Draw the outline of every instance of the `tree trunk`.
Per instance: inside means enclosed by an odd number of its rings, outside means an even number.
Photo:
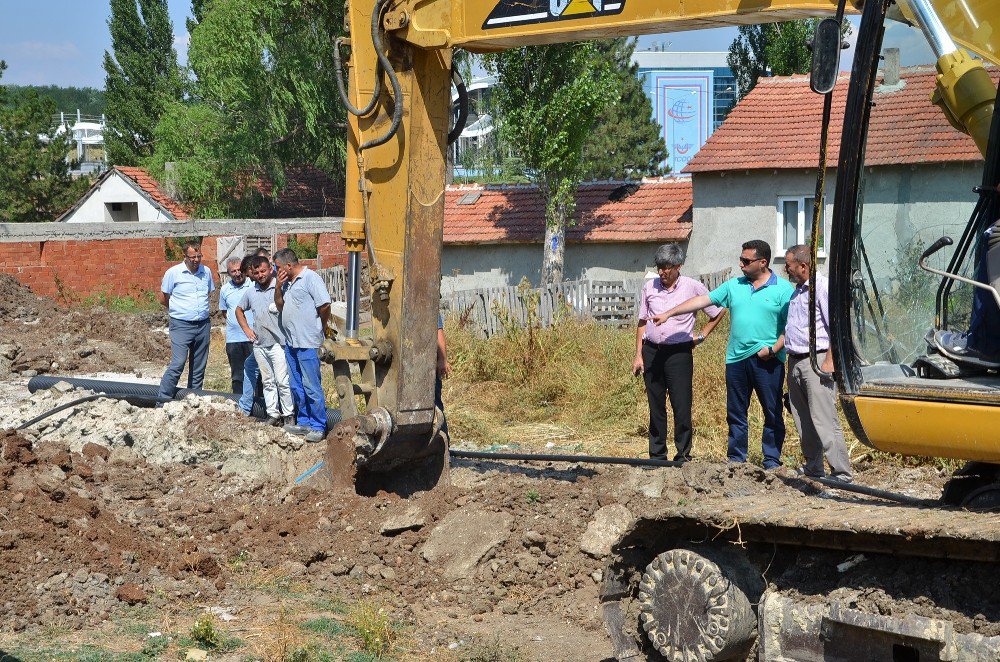
[[[556,212],[556,218],[546,224],[546,228],[543,251],[543,258],[541,280],[541,285],[554,284],[563,281],[565,244],[565,216],[563,207],[559,206]]]

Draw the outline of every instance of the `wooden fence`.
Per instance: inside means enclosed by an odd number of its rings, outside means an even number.
[[[489,337],[509,326],[523,327],[531,323],[547,327],[562,316],[576,316],[590,318],[600,324],[614,326],[629,326],[635,323],[639,296],[645,279],[568,281],[541,288],[501,287],[454,292],[441,298],[441,310],[443,314],[457,316],[483,336]],[[697,277],[711,290],[729,278],[730,269],[726,269]]]

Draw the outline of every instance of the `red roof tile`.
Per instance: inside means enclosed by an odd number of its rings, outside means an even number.
[[[190,210],[163,191],[157,181],[151,177],[145,169],[136,167],[114,166],[114,170],[128,178],[134,183],[156,203],[166,210],[177,220],[191,220]]]
[[[259,214],[261,218],[281,218],[335,216],[342,216],[344,212],[344,184],[336,182],[320,169],[312,166],[288,167],[285,173],[286,180],[284,189],[279,192],[276,198],[272,198],[273,182],[263,177],[256,187],[266,199]]]
[[[567,242],[653,242],[686,240],[691,232],[692,187],[690,177],[673,176],[628,183],[618,182],[585,183],[578,188],[575,224],[567,229]],[[544,238],[544,203],[536,187],[525,185],[484,186],[480,185],[453,185],[446,188],[444,243],[449,244],[505,242],[538,242]],[[460,197],[477,193],[481,194],[473,204],[458,204]]]
[[[766,77],[739,103],[684,169],[688,173],[729,170],[815,168],[818,164],[823,97],[810,91],[808,76]],[[971,138],[951,128],[942,112],[928,101],[935,87],[936,71],[922,67],[901,70],[901,85],[876,88],[874,98],[876,109],[872,117],[865,160],[868,165],[883,165],[978,161],[983,159]],[[839,78],[834,95],[831,117],[829,155],[834,166],[839,152],[849,77],[845,74]],[[990,72],[996,80],[997,70]]]

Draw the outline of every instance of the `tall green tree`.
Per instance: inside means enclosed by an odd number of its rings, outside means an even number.
[[[805,19],[789,22],[743,26],[739,27],[737,36],[730,46],[727,62],[736,79],[737,87],[737,100],[741,99],[753,89],[760,77],[769,74],[779,76],[807,73],[811,68],[812,55],[809,44],[813,38],[818,19]],[[852,29],[846,18],[842,25],[842,34],[846,36]]]
[[[596,119],[615,96],[612,68],[592,42],[576,42],[565,44],[519,48],[484,56],[486,70],[499,78],[493,90],[499,132],[503,145],[524,163],[524,175],[537,186],[545,202],[546,225],[541,279],[543,283],[560,282],[563,276],[566,227],[575,209],[575,195],[584,173],[583,153],[585,145],[592,137]]]
[[[22,91],[12,100],[4,87],[0,84],[0,165],[0,222],[41,222],[54,220],[57,215],[71,206],[89,186],[89,180],[83,178],[75,180],[70,176],[67,158],[71,145],[66,133],[57,134],[51,119],[55,109],[54,101],[30,89]],[[0,61],[0,78],[7,66],[5,62]]]
[[[626,179],[661,175],[663,171],[661,164],[667,159],[667,152],[659,124],[652,118],[652,105],[644,90],[638,74],[638,65],[631,62],[636,45],[636,39],[618,38],[593,43],[598,55],[611,65],[612,85],[615,95],[597,116],[592,133],[583,150],[583,174],[586,179]]]
[[[200,20],[191,34],[188,58],[193,77],[190,83],[190,98],[170,104],[157,130],[156,152],[146,162],[154,172],[173,180],[181,197],[194,204],[200,216],[252,211],[255,196],[253,182],[265,175],[281,187],[287,165],[315,164],[342,182],[346,149],[345,120],[334,77],[332,50],[334,37],[343,32],[343,4],[321,0],[215,0],[202,6]],[[166,163],[176,164],[166,176]]]
[[[106,112],[109,129],[105,134],[106,148],[110,164],[118,165],[137,165],[152,154],[154,130],[166,105],[181,98],[182,88],[173,42],[174,38],[166,0],[111,0],[111,16],[108,22],[113,52],[105,51],[104,66],[106,74]]]

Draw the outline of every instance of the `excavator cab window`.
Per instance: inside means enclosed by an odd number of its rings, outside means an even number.
[[[942,54],[933,51],[917,26],[885,18],[885,4],[871,3],[865,7],[852,76],[853,85],[846,101],[830,259],[832,328],[840,364],[837,370],[845,414],[859,438],[869,445],[888,452],[1000,463],[995,424],[1000,398],[1000,363],[972,365],[948,357],[972,347],[973,330],[986,331],[978,337],[1000,341],[1000,305],[989,291],[983,291],[986,250],[992,243],[985,231],[1000,218],[1000,196],[997,192],[1000,129],[994,121],[993,132],[970,131],[978,141],[953,126],[935,100],[950,91],[938,83],[938,63],[967,58],[953,45]],[[990,63],[981,73],[976,99],[991,105],[996,96],[997,68]]]

